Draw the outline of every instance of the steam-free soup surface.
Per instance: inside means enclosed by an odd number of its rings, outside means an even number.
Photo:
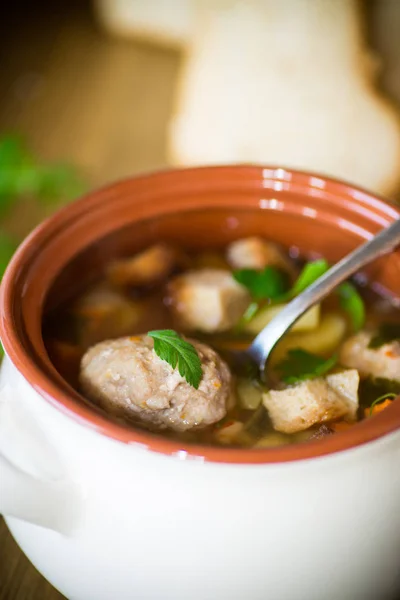
[[[340,432],[390,406],[400,389],[400,314],[389,300],[380,296],[369,287],[347,282],[321,304],[307,312],[278,345],[271,359],[270,389],[265,388],[254,365],[246,361],[238,362],[236,351],[245,349],[259,332],[288,302],[329,268],[325,260],[300,261],[272,242],[261,238],[245,238],[232,243],[224,249],[193,253],[162,243],[146,247],[139,253],[106,263],[102,278],[69,303],[48,314],[44,324],[44,337],[49,354],[59,372],[90,401],[101,407],[112,418],[122,419],[135,427],[143,427],[163,435],[195,443],[253,447],[266,447],[317,439]]]

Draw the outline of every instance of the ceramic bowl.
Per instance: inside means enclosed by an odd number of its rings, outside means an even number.
[[[19,248],[1,284],[1,337],[6,354],[1,371],[0,436],[0,508],[17,543],[43,575],[68,598],[76,600],[144,599],[203,600],[313,599],[372,600],[395,597],[400,558],[400,400],[386,410],[346,431],[316,442],[268,449],[237,449],[190,446],[116,423],[82,399],[56,371],[46,352],[42,337],[42,318],[47,309],[70,296],[99,274],[105,260],[145,246],[160,238],[193,248],[219,247],[240,236],[259,234],[311,256],[322,254],[333,262],[400,216],[398,207],[365,191],[322,176],[273,167],[234,166],[170,171],[127,180],[93,193],[63,209],[36,229]],[[385,291],[400,297],[400,252],[395,252],[371,264],[365,273]]]

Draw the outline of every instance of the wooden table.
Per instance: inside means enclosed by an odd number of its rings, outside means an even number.
[[[171,111],[173,90],[181,58],[177,53],[127,41],[110,39],[97,30],[87,2],[70,0],[63,3],[30,2],[24,14],[18,7],[6,18],[0,17],[0,65],[0,131],[15,130],[25,133],[36,152],[47,159],[66,159],[79,166],[91,185],[95,186],[133,173],[166,166],[165,142],[167,122]],[[5,527],[4,521],[0,520],[0,600],[58,600],[63,597],[43,579],[18,548]],[[11,217],[7,226],[17,234],[24,235],[41,216],[30,206],[25,206]],[[398,82],[393,79],[392,90],[398,89]],[[378,34],[385,41],[385,30]]]
[[[63,13],[57,14],[53,3],[49,9],[39,2],[31,3],[31,12],[22,17],[20,12],[9,15],[7,23],[0,18],[0,25],[6,30],[0,33],[0,131],[22,131],[38,155],[51,160],[65,159],[77,165],[93,187],[121,177],[166,166],[165,141],[167,122],[171,111],[172,95],[181,57],[176,53],[141,44],[109,38],[97,29],[88,4],[70,1],[61,4]],[[62,597],[35,569],[17,546],[0,517],[0,600],[58,600]],[[7,229],[24,236],[41,217],[33,205],[23,205],[7,220]]]

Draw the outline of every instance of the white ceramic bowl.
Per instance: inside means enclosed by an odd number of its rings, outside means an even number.
[[[398,208],[353,187],[320,177],[273,168],[237,167],[171,172],[130,180],[95,193],[60,212],[36,230],[21,247],[9,267],[1,288],[1,334],[7,355],[0,373],[0,508],[17,543],[43,575],[70,600],[265,600],[377,600],[395,598],[400,584],[400,400],[379,415],[335,436],[316,442],[273,449],[237,450],[187,446],[113,423],[75,393],[50,364],[41,337],[42,308],[68,292],[72,283],[101,267],[101,247],[109,255],[132,243],[133,230],[137,247],[160,235],[203,247],[217,239],[221,244],[252,231],[283,242],[297,243],[304,252],[324,252],[332,261],[400,215]],[[371,267],[370,276],[400,296],[400,255],[395,253]],[[163,216],[157,227],[147,218]]]

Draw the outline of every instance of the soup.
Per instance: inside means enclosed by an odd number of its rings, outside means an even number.
[[[340,432],[386,408],[400,391],[400,315],[390,301],[363,282],[346,282],[324,301],[307,312],[278,344],[271,357],[266,388],[255,365],[241,354],[269,321],[280,312],[283,306],[330,268],[323,258],[307,261],[261,237],[246,237],[230,243],[224,248],[194,251],[165,242],[157,242],[132,255],[106,262],[102,276],[69,302],[48,312],[44,320],[43,333],[49,355],[60,374],[87,399],[106,411],[109,416],[184,442],[245,447],[264,447],[303,442]]]

